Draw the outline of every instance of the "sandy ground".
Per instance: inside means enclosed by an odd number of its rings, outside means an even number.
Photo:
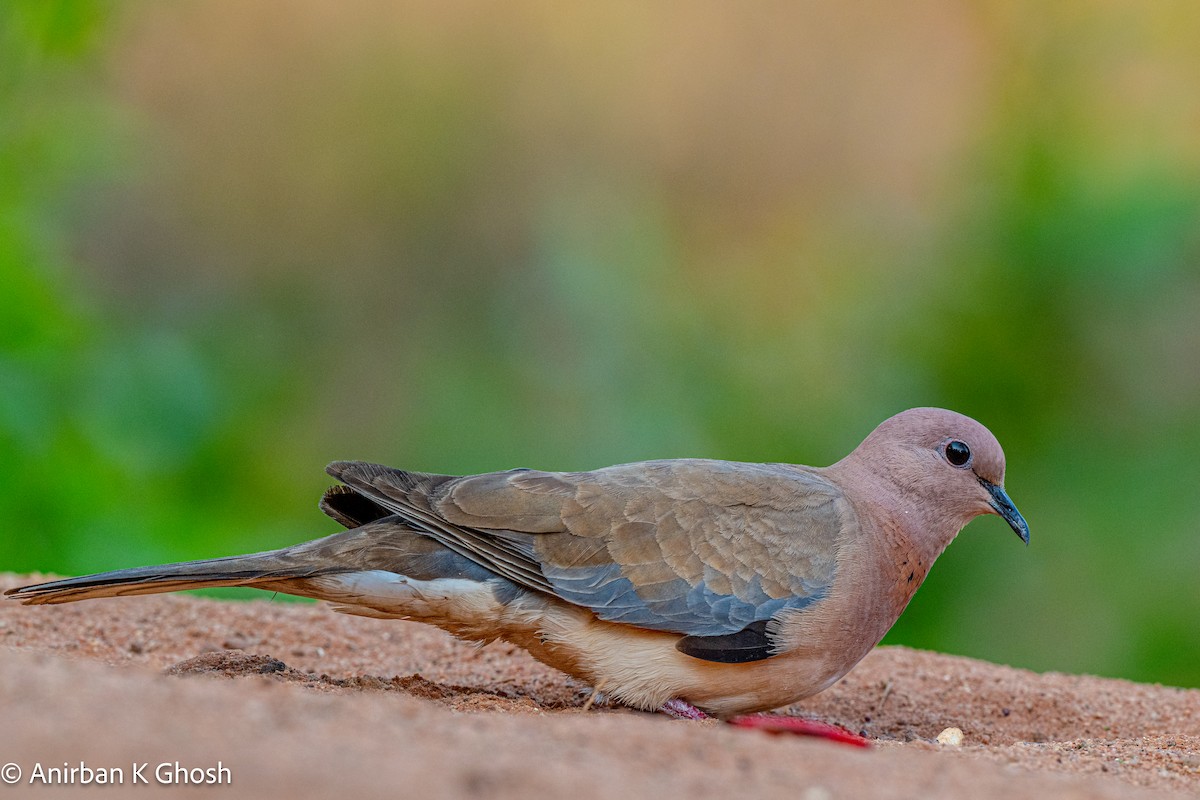
[[[18,784],[0,787],[8,797],[101,796],[484,798],[632,798],[786,797],[792,800],[843,798],[1126,798],[1200,795],[1200,692],[1063,674],[1041,674],[906,648],[880,648],[830,691],[783,711],[833,721],[875,740],[870,751],[796,736],[773,736],[713,722],[685,722],[601,705],[584,710],[589,689],[502,643],[476,649],[422,625],[347,617],[317,605],[270,602],[234,603],[174,595],[39,607],[0,602],[0,761],[22,769]],[[54,787],[31,781],[36,769],[87,766],[122,769],[123,785]],[[186,768],[223,767],[220,785],[161,784],[155,772],[161,762],[175,781],[175,762]],[[936,744],[938,733],[953,725],[966,734],[961,747]],[[11,575],[0,577],[0,587],[31,581]],[[133,785],[135,764],[149,783]]]

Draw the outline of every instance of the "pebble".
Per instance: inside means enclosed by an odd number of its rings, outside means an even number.
[[[948,727],[938,734],[936,739],[939,744],[948,746],[957,747],[962,745],[964,736],[963,732],[960,728],[954,727]]]

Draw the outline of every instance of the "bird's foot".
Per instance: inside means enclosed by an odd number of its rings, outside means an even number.
[[[785,733],[822,738],[848,745],[860,747],[870,747],[869,740],[838,725],[806,719],[799,717],[764,714],[754,714],[735,717],[728,720],[729,724],[739,727],[758,730],[773,734],[781,734]]]
[[[709,715],[682,699],[675,698],[665,702],[658,711],[676,719],[695,720],[701,720],[710,719]]]
[[[593,688],[584,690],[577,692],[577,696],[584,698],[583,711],[587,711],[594,707],[600,707],[608,705],[608,698],[602,693],[602,684]]]

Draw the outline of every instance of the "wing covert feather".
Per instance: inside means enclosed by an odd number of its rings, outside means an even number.
[[[344,470],[330,472],[357,490],[384,494],[371,497],[393,512],[414,517],[422,531],[511,580],[593,610],[601,619],[700,637],[734,634],[787,608],[801,608],[823,598],[833,581],[839,542],[855,521],[841,490],[810,469],[786,465],[683,459],[626,464],[583,473],[551,473],[523,470],[454,478],[387,471],[414,478],[378,477],[363,482]]]

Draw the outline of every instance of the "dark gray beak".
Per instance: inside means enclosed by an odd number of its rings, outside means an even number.
[[[988,492],[991,497],[990,504],[993,510],[1009,524],[1023,542],[1028,546],[1030,539],[1030,531],[1027,523],[1015,506],[1002,487],[992,483],[980,476],[979,481]]]

